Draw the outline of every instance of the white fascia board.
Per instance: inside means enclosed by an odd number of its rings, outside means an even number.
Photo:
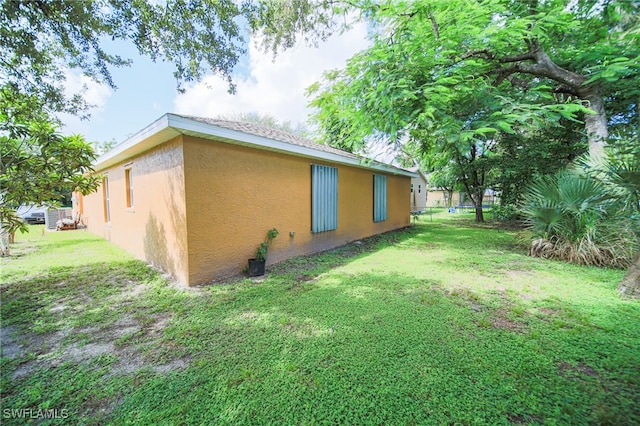
[[[415,173],[397,168],[373,161],[367,165],[367,159],[352,158],[299,145],[255,135],[222,127],[207,123],[178,116],[168,114],[170,127],[178,128],[191,135],[209,139],[220,139],[229,143],[263,149],[330,162],[377,170],[392,174],[403,175],[410,177],[418,177]]]
[[[412,177],[417,177],[416,173],[400,169],[384,164],[372,161],[368,163],[366,159],[352,158],[299,145],[242,132],[187,118],[168,113],[95,160],[95,170],[99,171],[148,150],[181,134],[194,136],[212,140],[218,140],[228,143],[304,157],[379,171],[397,175]]]
[[[179,131],[169,128],[168,123],[169,119],[167,113],[149,125],[128,138],[128,139],[116,146],[96,159],[94,165],[95,171],[100,171],[113,165],[126,160],[134,156],[150,149],[175,137],[180,135]]]

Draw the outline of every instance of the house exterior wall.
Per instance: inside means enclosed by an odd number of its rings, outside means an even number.
[[[275,227],[280,233],[269,250],[268,264],[296,256],[333,248],[361,238],[409,225],[410,204],[406,197],[410,189],[410,177],[387,175],[388,211],[387,220],[373,223],[373,176],[376,171],[316,161],[310,159],[185,136],[184,141],[184,152],[189,258],[189,283],[194,284],[205,282],[213,278],[240,272],[254,255],[257,247],[265,238],[268,230]],[[311,164],[322,164],[338,167],[338,226],[336,230],[318,233],[311,233]]]
[[[427,194],[427,205],[431,207],[448,207],[448,201],[445,197],[445,191],[439,190],[430,190]],[[456,203],[454,200],[453,204],[455,205]],[[455,200],[455,193],[454,198]]]
[[[183,148],[182,137],[178,137],[149,151],[103,170],[95,170],[108,178],[110,222],[105,222],[103,191],[102,186],[94,193],[84,197],[82,201],[83,221],[89,230],[124,248],[137,258],[144,260],[172,274],[179,282],[188,283],[187,244]],[[127,191],[125,172],[127,168],[131,170],[133,189],[133,207],[127,207]]]
[[[417,178],[411,178],[411,188],[410,192],[411,212],[423,212],[426,208],[428,199],[427,196],[427,182],[420,173]]]
[[[336,247],[358,239],[410,225],[410,204],[406,196],[410,189],[410,177],[387,174],[387,220],[380,222],[373,222],[373,175],[381,172],[231,144],[187,136],[179,136],[150,150],[97,172],[108,176],[110,221],[105,223],[103,188],[81,199],[83,221],[89,230],[124,248],[135,256],[171,273],[181,284],[193,285],[242,271],[269,229],[276,227],[280,233],[269,250],[268,264]],[[311,233],[311,164],[323,164],[338,168],[338,228],[332,231]],[[127,169],[131,169],[131,179],[133,183],[133,207],[127,207]]]
[[[445,198],[445,191],[441,190],[432,190],[428,192],[427,205],[434,207],[448,207],[447,201]],[[472,201],[468,198],[464,192],[457,191],[452,194],[452,206],[457,207],[461,206],[468,207],[473,207]],[[496,200],[495,194],[492,190],[487,190],[483,197],[483,206],[490,206],[494,204]]]

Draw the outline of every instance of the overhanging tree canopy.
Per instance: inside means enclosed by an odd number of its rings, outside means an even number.
[[[110,39],[134,44],[141,55],[175,64],[177,87],[180,91],[185,83],[198,80],[207,74],[215,74],[226,80],[233,92],[232,72],[240,57],[246,50],[246,37],[252,33],[262,33],[265,46],[274,50],[291,46],[298,34],[303,33],[310,39],[322,39],[329,35],[332,27],[334,10],[328,6],[328,1],[317,4],[307,0],[272,1],[198,0],[170,0],[158,2],[143,0],[98,0],[86,1],[64,0],[40,1],[6,0],[0,4],[0,85],[11,84],[13,88],[24,94],[36,95],[40,102],[39,106],[53,112],[86,113],[87,105],[80,93],[68,98],[64,91],[67,70],[77,70],[100,83],[116,88],[109,69],[131,65],[131,60],[108,50],[105,41]]]
[[[514,125],[547,125],[562,118],[583,119],[592,155],[600,155],[608,134],[608,117],[628,117],[630,106],[637,105],[640,94],[640,32],[637,1],[603,1],[599,0],[553,1],[492,0],[480,1],[454,0],[433,0],[421,2],[384,2],[370,6],[375,29],[372,47],[352,58],[345,69],[327,74],[324,86],[318,84],[309,90],[316,97],[312,104],[319,108],[317,119],[330,139],[338,139],[338,144],[357,147],[363,137],[378,132],[396,136],[399,131],[417,129],[468,139],[496,132],[512,132]],[[481,117],[471,116],[462,122],[450,119],[450,113],[466,102],[470,102],[481,96],[491,97],[499,106]]]
[[[65,137],[57,133],[55,113],[64,112],[87,116],[89,107],[81,92],[70,95],[64,89],[69,70],[79,72],[99,83],[115,88],[110,68],[130,65],[132,61],[108,50],[106,40],[110,39],[134,44],[140,54],[155,59],[174,63],[178,91],[187,82],[197,80],[209,73],[225,78],[233,92],[232,71],[246,47],[245,36],[253,32],[262,33],[265,46],[274,50],[291,46],[299,32],[303,32],[311,39],[321,39],[329,35],[334,22],[331,18],[334,12],[326,0],[316,12],[312,0],[265,0],[260,2],[227,0],[171,0],[156,2],[144,0],[95,0],[87,1],[65,0],[7,0],[0,3],[0,107],[0,233],[4,237],[15,225],[14,208],[23,203],[47,203],[55,201],[59,190],[90,190],[95,187],[95,178],[83,176],[83,172],[89,172],[94,154],[92,147],[79,136]]]
[[[92,171],[91,164],[95,157],[92,147],[79,135],[63,136],[57,130],[57,124],[50,121],[44,112],[32,110],[33,98],[16,92],[7,87],[1,87],[0,92],[0,256],[9,254],[8,246],[9,234],[18,229],[26,230],[24,225],[15,214],[15,208],[21,205],[49,205],[61,201],[62,194],[78,191],[84,194],[94,191],[98,182],[98,177],[87,175]]]

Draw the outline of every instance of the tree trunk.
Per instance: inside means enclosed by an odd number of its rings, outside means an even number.
[[[608,134],[608,125],[601,88],[597,85],[585,85],[587,77],[563,68],[555,63],[551,58],[541,47],[538,40],[530,40],[528,52],[520,55],[506,56],[499,59],[500,64],[514,64],[506,67],[498,67],[498,76],[496,84],[515,73],[525,73],[539,77],[545,77],[555,81],[560,84],[556,91],[578,97],[589,102],[588,108],[594,111],[594,114],[585,114],[585,129],[588,137],[590,157],[594,159],[601,158],[604,154],[604,148],[607,142]]]
[[[5,228],[0,225],[0,256],[10,256],[10,234],[9,230]]]
[[[608,126],[606,114],[604,106],[604,101],[598,88],[589,88],[586,92],[583,98],[589,102],[588,107],[596,113],[594,114],[585,114],[585,130],[587,135],[589,146],[589,154],[592,159],[600,159],[605,155],[604,148],[606,146],[608,135]]]
[[[475,210],[475,223],[484,223],[483,208],[482,209],[484,191],[475,191],[472,193],[467,191],[467,195],[473,203]]]
[[[628,270],[626,274],[620,283],[618,287],[618,291],[622,296],[627,297],[633,297],[637,298],[640,297],[640,250],[636,255],[632,264]]]
[[[442,190],[445,201],[447,207],[452,207],[452,204],[453,190],[445,189]]]
[[[478,201],[478,199],[474,200],[475,212],[475,222],[478,223],[483,223],[484,221],[483,211],[482,204],[483,200],[480,196]]]

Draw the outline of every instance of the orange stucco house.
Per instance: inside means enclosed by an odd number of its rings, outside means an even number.
[[[166,114],[95,161],[95,171],[105,176],[97,193],[82,197],[78,205],[88,230],[124,248],[135,256],[169,272],[182,284],[195,285],[242,271],[269,229],[276,227],[280,232],[269,250],[268,264],[332,248],[372,235],[407,226],[410,222],[410,201],[407,196],[414,173],[380,163],[364,161],[358,156],[254,123],[245,123]]]

